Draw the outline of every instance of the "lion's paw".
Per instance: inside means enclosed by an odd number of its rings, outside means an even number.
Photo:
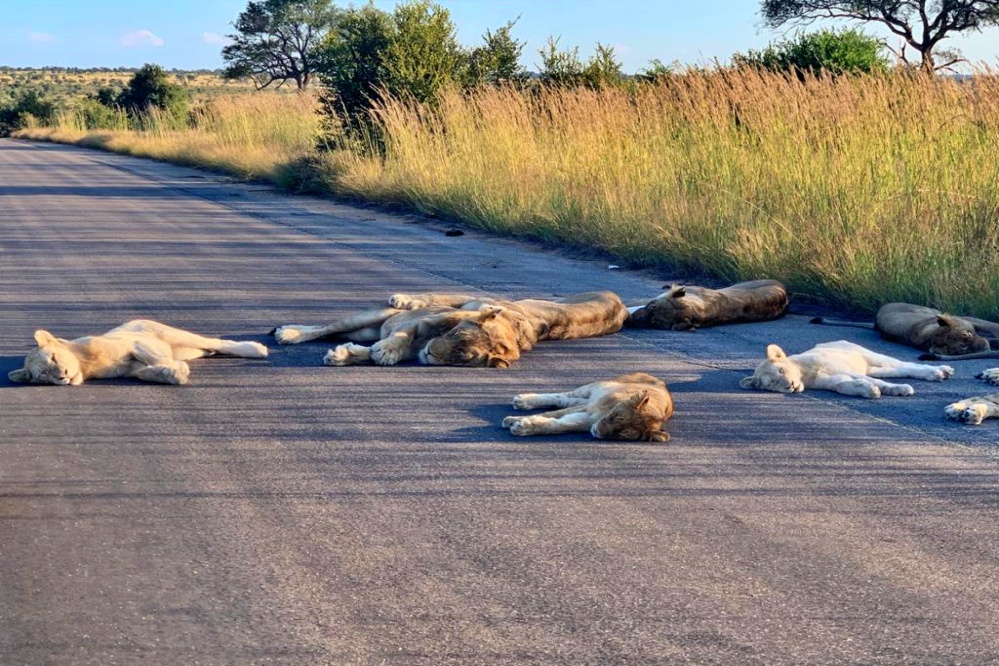
[[[536,424],[529,419],[519,419],[511,424],[510,430],[513,435],[520,436],[528,436],[533,435],[536,431]]]
[[[987,369],[975,376],[993,385],[999,385],[999,368],[990,368],[992,369]]]
[[[296,325],[287,325],[277,328],[274,332],[274,336],[277,342],[282,345],[295,344],[301,342],[303,327]]]
[[[928,378],[928,381],[943,381],[952,377],[956,370],[950,366],[937,366]]]
[[[173,383],[180,385],[186,384],[189,381],[190,369],[188,364],[182,361],[177,363],[176,367],[173,370]]]
[[[351,357],[350,350],[350,343],[340,345],[327,351],[323,358],[323,364],[327,366],[343,366],[348,365]]]
[[[513,397],[512,404],[513,408],[519,410],[526,410],[533,409],[533,399],[536,394],[532,394],[518,394]]]
[[[965,424],[974,425],[979,425],[984,421],[988,414],[988,409],[986,405],[980,403],[976,403],[969,406],[964,409],[960,416],[960,420],[964,421]]]
[[[394,365],[401,361],[406,349],[395,344],[390,344],[389,341],[380,341],[372,345],[370,355],[371,361],[377,365],[385,366]]]
[[[894,384],[887,387],[881,387],[881,393],[885,395],[907,397],[915,394],[914,388],[908,384],[900,384],[894,385]]]
[[[958,420],[961,416],[961,415],[967,407],[967,403],[962,401],[950,404],[944,408],[945,414],[948,418]]]
[[[514,424],[518,422],[522,418],[515,416],[508,416],[503,419],[501,426],[506,429],[511,429]]]
[[[269,354],[268,348],[263,344],[253,341],[249,341],[244,343],[250,351],[249,357],[254,358],[267,358]]]
[[[429,303],[425,300],[416,298],[409,295],[396,293],[390,296],[388,302],[390,307],[397,309],[409,310],[428,307]]]

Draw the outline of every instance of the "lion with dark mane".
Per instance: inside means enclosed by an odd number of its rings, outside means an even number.
[[[788,292],[780,282],[773,280],[756,280],[735,284],[719,290],[696,286],[671,285],[663,294],[643,305],[629,306],[630,315],[625,324],[630,327],[663,329],[679,331],[732,323],[767,321],[780,318],[787,312],[789,304]]]
[[[497,299],[475,295],[434,293],[391,295],[388,307],[365,311],[327,325],[317,326],[286,325],[274,330],[278,344],[294,344],[329,337],[337,337],[348,341],[327,352],[324,364],[337,366],[370,363],[389,366],[414,358],[425,364],[507,368],[539,341],[596,337],[620,331],[628,312],[617,294],[607,291],[578,294],[555,301],[532,299],[517,300]],[[357,343],[373,343],[368,347]]]
[[[849,326],[876,330],[883,338],[910,346],[929,353],[922,355],[920,360],[956,360],[999,357],[999,324],[977,318],[947,314],[933,308],[905,303],[887,303],[879,309],[874,323],[845,321],[820,317],[812,319],[811,323],[841,326]]]

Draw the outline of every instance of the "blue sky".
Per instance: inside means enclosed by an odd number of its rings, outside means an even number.
[[[716,58],[726,62],[733,52],[759,48],[786,35],[760,27],[758,0],[485,0],[437,0],[450,10],[463,44],[478,44],[483,33],[519,16],[513,35],[527,42],[523,61],[532,70],[540,60],[537,53],[549,36],[559,37],[561,48],[580,47],[580,54],[587,57],[597,41],[614,47],[627,72],[642,70],[655,57],[665,62],[706,63]],[[222,66],[220,54],[222,36],[232,31],[231,23],[246,5],[246,0],[1,0],[4,20],[0,25],[0,65],[22,66],[135,67],[150,62],[177,69],[216,68]],[[960,48],[969,59],[999,67],[999,28],[946,41],[942,45]],[[395,0],[378,0],[375,5],[390,10]]]

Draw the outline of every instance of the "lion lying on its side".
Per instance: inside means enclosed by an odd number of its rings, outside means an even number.
[[[367,311],[324,326],[285,325],[275,330],[274,334],[279,344],[295,344],[337,335],[350,341],[329,351],[324,358],[324,364],[337,366],[366,363],[390,365],[417,358],[424,364],[506,368],[519,358],[522,351],[529,351],[537,341],[596,337],[620,331],[628,310],[613,292],[591,292],[571,296],[555,301],[528,299],[515,301],[464,294],[395,294],[388,299],[390,307]],[[361,342],[374,342],[370,347],[357,344]]]
[[[27,354],[23,368],[10,372],[8,376],[11,381],[61,385],[79,385],[88,379],[131,377],[147,381],[172,384],[186,384],[190,371],[186,361],[217,353],[248,358],[264,358],[268,356],[268,349],[258,342],[242,342],[206,337],[149,320],[132,320],[104,334],[69,340],[55,338],[47,331],[37,330],[34,337],[38,347]]]
[[[638,328],[653,328],[679,331],[730,323],[766,321],[781,318],[787,311],[790,302],[787,292],[782,283],[772,280],[758,280],[739,283],[717,290],[704,287],[672,285],[667,292],[644,305],[629,306],[630,315],[625,325]]]
[[[951,315],[929,307],[903,303],[887,303],[879,309],[874,323],[850,322],[819,317],[813,319],[811,323],[844,326],[850,326],[876,330],[886,339],[899,342],[927,352],[920,360],[955,360],[999,357],[999,352],[990,350],[999,348],[999,324],[971,317]]]
[[[802,392],[807,388],[831,390],[846,395],[853,395],[868,398],[878,398],[882,395],[910,396],[915,393],[911,385],[886,383],[882,378],[910,377],[930,381],[941,381],[949,378],[955,372],[950,366],[933,366],[902,361],[873,352],[859,345],[842,340],[817,345],[811,349],[799,354],[788,356],[775,343],[767,346],[767,359],[758,366],[753,375],[740,380],[740,387],[787,393]]]
[[[566,393],[520,394],[513,397],[513,408],[518,409],[536,409],[546,407],[558,407],[562,409],[530,416],[511,416],[504,419],[501,425],[517,436],[554,434],[569,432],[589,432],[598,439],[665,442],[670,436],[661,429],[673,413],[673,400],[664,382],[646,373],[632,373],[588,384]]]

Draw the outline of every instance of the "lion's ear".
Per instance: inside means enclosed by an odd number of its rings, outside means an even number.
[[[740,387],[744,389],[750,389],[757,388],[758,384],[755,374],[754,376],[744,377],[740,382]]]
[[[782,360],[786,358],[786,354],[778,345],[774,344],[767,345],[767,358],[772,361],[777,361]]]
[[[628,400],[632,408],[638,409],[645,405],[649,400],[649,396],[648,392],[643,390],[637,393]]]
[[[55,346],[59,344],[58,340],[51,334],[47,331],[39,329],[34,334],[34,339],[40,348],[48,346]]]
[[[495,318],[503,310],[501,307],[493,305],[484,305],[479,308],[479,313],[478,322],[485,322]]]
[[[510,362],[500,357],[496,356],[489,356],[487,363],[487,367],[505,369],[510,367]]]
[[[684,297],[686,294],[685,290],[685,286],[681,285],[673,285],[670,290],[670,297],[678,299]]]
[[[951,327],[952,323],[951,319],[945,315],[938,315],[937,320],[937,324],[942,327]]]
[[[30,375],[26,369],[22,368],[8,373],[8,377],[10,381],[18,383],[25,383],[30,381]]]

